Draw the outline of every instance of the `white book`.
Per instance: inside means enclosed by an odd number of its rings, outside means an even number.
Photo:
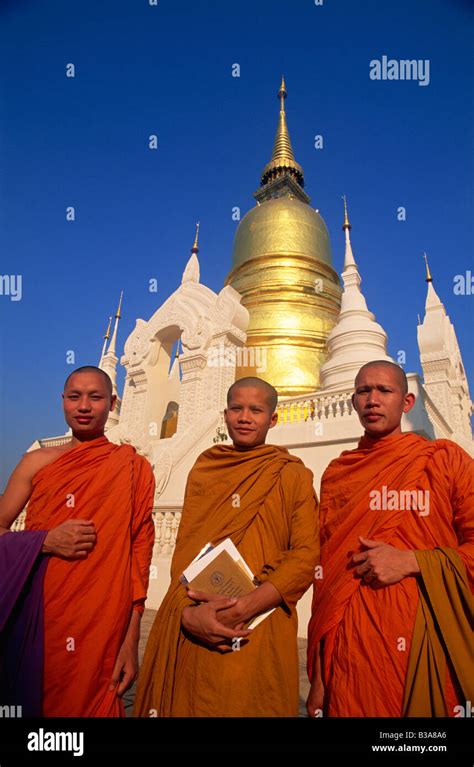
[[[203,547],[188,567],[183,572],[180,578],[181,582],[185,585],[189,583],[198,575],[224,550],[231,556],[234,561],[240,565],[252,581],[254,581],[254,575],[249,567],[230,538],[227,538],[219,544],[215,546],[210,542]],[[267,611],[258,615],[248,624],[248,628],[253,629],[263,621],[276,608],[272,608]]]
[[[215,546],[211,543],[207,543],[187,568],[183,572],[181,579],[183,583],[189,583],[225,549],[235,562],[239,563],[252,581],[254,580],[254,575],[230,538],[227,538],[219,544]]]

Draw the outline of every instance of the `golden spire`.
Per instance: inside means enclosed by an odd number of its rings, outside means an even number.
[[[112,337],[107,353],[112,352],[114,355],[116,351],[116,341],[118,325],[118,322],[121,317],[121,308],[123,295],[123,291],[122,289],[120,296],[118,307],[115,316],[115,322]]]
[[[280,116],[272,154],[272,160],[285,162],[289,159],[295,161],[288,129],[286,121],[286,117],[284,101],[287,97],[287,93],[283,76],[278,94],[278,98],[280,99]]]
[[[115,319],[120,319],[121,316],[120,311],[121,313],[121,308],[123,295],[123,291],[122,289],[120,296],[119,303],[115,317],[117,318]]]
[[[286,173],[293,177],[302,188],[304,185],[304,176],[302,167],[295,160],[286,119],[286,115],[284,102],[287,97],[287,91],[283,75],[278,93],[278,97],[280,101],[280,106],[279,121],[275,138],[271,160],[264,168],[261,180],[262,186]]]
[[[344,195],[343,194],[342,198],[344,201],[344,223],[342,227],[343,231],[344,230],[348,229],[349,230],[352,228],[350,222],[349,222],[347,205],[346,196]]]
[[[109,316],[109,320],[108,327],[107,327],[105,335],[103,336],[104,340],[108,340],[110,337],[110,331],[112,319],[112,316]]]
[[[427,256],[426,252],[424,252],[424,258],[426,266],[426,282],[430,283],[432,282],[432,278],[429,267]]]
[[[110,337],[110,327],[111,329],[112,316],[109,316],[109,320],[105,335],[103,337],[104,341],[103,344],[102,351],[99,363],[99,367],[101,366],[106,349],[107,342]]]
[[[196,229],[195,238],[193,246],[191,250],[191,252],[196,254],[199,252],[198,241],[198,236],[199,232],[200,222],[198,221],[196,225]]]

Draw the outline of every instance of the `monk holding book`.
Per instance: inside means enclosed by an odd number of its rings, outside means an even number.
[[[356,449],[344,452],[324,472],[321,487],[321,558],[322,578],[315,579],[313,609],[308,641],[308,670],[312,687],[307,703],[308,715],[337,717],[466,716],[474,694],[474,656],[472,639],[474,554],[474,490],[473,461],[461,447],[446,439],[430,441],[413,433],[401,433],[401,416],[413,407],[415,396],[408,392],[406,375],[400,367],[385,360],[364,364],[356,377],[353,403],[365,432]]]
[[[312,474],[299,459],[282,447],[264,444],[268,430],[276,424],[277,391],[265,381],[252,377],[239,380],[229,388],[225,418],[232,444],[212,447],[199,456],[188,477],[181,521],[171,568],[171,585],[160,607],[150,634],[138,683],[135,710],[136,716],[219,717],[298,716],[298,668],[296,603],[311,584],[318,557],[317,501],[313,487]],[[229,537],[255,578],[256,587],[243,596],[231,599],[217,594],[187,591],[179,579],[209,541],[216,546]],[[243,628],[251,619],[271,611],[253,630]]]

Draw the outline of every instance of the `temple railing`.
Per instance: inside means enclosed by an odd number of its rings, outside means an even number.
[[[160,554],[171,554],[174,550],[179,524],[181,517],[181,509],[173,511],[162,511],[154,509],[153,514],[153,518],[155,526],[155,542]],[[20,514],[13,523],[10,528],[12,531],[17,532],[24,530],[26,515],[26,508]]]
[[[14,521],[10,527],[10,530],[14,532],[19,532],[24,530],[26,517],[26,507],[18,516]]]
[[[280,400],[277,407],[278,419],[278,424],[283,425],[291,423],[301,423],[315,421],[325,421],[344,418],[350,416],[353,411],[353,407],[351,399],[353,390],[345,392],[332,394],[324,394],[306,395],[303,397],[294,397]]]
[[[64,445],[70,441],[72,437],[72,433],[67,433],[66,435],[62,435],[55,437],[41,439],[38,441],[40,448],[49,447],[56,447]]]
[[[181,518],[181,507],[173,511],[167,510],[154,509],[153,516],[155,527],[155,545],[158,549],[158,553],[166,555],[171,554],[174,549],[179,525]]]

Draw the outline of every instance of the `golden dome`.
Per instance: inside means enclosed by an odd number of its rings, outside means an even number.
[[[266,201],[252,209],[244,216],[237,229],[234,241],[233,256],[233,269],[250,260],[266,255],[305,256],[332,266],[331,249],[327,227],[321,216],[309,204],[286,195]]]
[[[232,269],[226,280],[241,296],[241,303],[250,313],[242,362],[236,366],[236,380],[248,376],[262,377],[276,387],[280,396],[300,396],[319,389],[319,370],[327,356],[326,342],[340,312],[341,292],[338,276],[333,269],[328,231],[321,216],[310,204],[310,198],[304,190],[304,171],[295,159],[287,126],[284,102],[287,95],[283,78],[279,91],[280,113],[271,160],[263,169],[259,189],[253,194],[258,204],[244,216],[237,229],[234,241]]]

